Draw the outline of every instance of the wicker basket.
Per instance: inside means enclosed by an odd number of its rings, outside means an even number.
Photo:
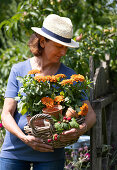
[[[57,141],[52,140],[52,141],[48,143],[48,139],[52,139],[54,134],[56,133],[56,131],[54,127],[54,123],[52,117],[50,115],[46,114],[37,114],[33,116],[30,120],[28,125],[24,127],[24,129],[25,133],[35,135],[33,136],[38,137],[42,139],[43,139],[43,143],[49,144],[50,145],[54,147],[52,148],[61,148],[72,144],[78,141],[76,140],[71,140],[68,142],[62,142],[58,139]],[[40,118],[46,120],[48,122],[46,126],[42,127],[41,127],[34,125],[34,121],[37,119]],[[83,117],[79,119],[77,119],[77,122],[80,124],[84,122],[84,117]]]

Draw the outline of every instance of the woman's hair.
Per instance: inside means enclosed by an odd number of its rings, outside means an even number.
[[[34,56],[40,56],[42,53],[43,48],[40,46],[40,39],[38,34],[37,33],[33,33],[35,34],[32,34],[29,40],[28,45],[30,49],[30,50]],[[45,38],[46,41],[49,41],[49,39]]]

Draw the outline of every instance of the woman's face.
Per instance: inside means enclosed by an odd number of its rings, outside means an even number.
[[[51,40],[47,41],[45,39],[44,44],[43,57],[44,57],[50,62],[54,63],[58,63],[63,55],[64,57],[67,51],[67,47],[52,41]]]

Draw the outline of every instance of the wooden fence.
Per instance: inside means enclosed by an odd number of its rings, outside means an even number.
[[[102,154],[103,145],[110,145],[111,141],[111,130],[113,111],[113,105],[114,103],[117,99],[117,93],[111,93],[110,91],[110,87],[108,69],[108,64],[104,69],[103,65],[96,69],[95,74],[94,71],[94,66],[93,59],[91,56],[89,61],[90,65],[90,77],[94,82],[90,94],[91,97],[90,98],[92,106],[96,114],[96,122],[95,126],[91,129],[90,133],[91,139],[90,141],[91,145],[91,170],[110,170],[108,164],[109,164],[109,160],[108,157],[105,157],[105,163],[103,167]]]

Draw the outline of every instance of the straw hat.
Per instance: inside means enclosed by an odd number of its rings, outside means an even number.
[[[63,45],[66,46],[73,48],[77,48],[79,47],[79,43],[74,41],[72,38],[73,34],[73,28],[72,23],[70,19],[66,17],[61,17],[55,14],[51,14],[47,16],[44,21],[43,24],[42,28],[35,27],[31,27],[32,30],[41,35],[53,41]]]

